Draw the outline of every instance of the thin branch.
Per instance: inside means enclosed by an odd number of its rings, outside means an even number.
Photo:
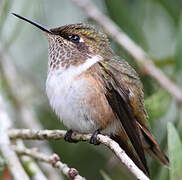
[[[116,156],[117,156],[124,166],[126,166],[133,175],[139,180],[149,180],[149,179],[133,162],[121,148],[117,143],[107,136],[99,134],[97,137],[97,140],[108,147],[108,148],[112,150]],[[54,139],[54,140],[63,139],[66,133],[66,131],[62,130],[41,130],[17,129],[12,129],[8,131],[8,134],[11,139],[18,139],[16,138],[25,139],[35,139],[39,140]],[[72,135],[72,139],[78,140],[81,141],[88,141],[91,137],[91,135],[89,134],[83,134],[75,133],[75,131]]]
[[[31,157],[37,160],[45,162],[50,164],[54,167],[58,169],[69,178],[71,179],[78,180],[87,180],[79,175],[77,170],[73,168],[69,168],[67,165],[67,164],[61,162],[59,156],[56,154],[52,154],[54,155],[49,156],[43,153],[38,152],[33,149],[32,150],[24,148],[20,148],[17,146],[15,146],[13,147],[16,152],[21,155],[26,155]]]
[[[14,180],[29,180],[29,177],[28,177],[20,163],[18,158],[15,152],[11,149],[10,145],[10,141],[8,136],[7,134],[7,130],[10,126],[11,124],[11,120],[10,120],[8,115],[5,109],[4,108],[4,101],[3,103],[2,98],[0,95],[0,123],[1,121],[0,128],[0,150],[2,154],[2,156],[6,159],[8,167],[12,176]]]
[[[182,103],[182,92],[180,88],[174,83],[159,69],[154,65],[152,61],[144,51],[141,47],[140,47],[128,37],[125,33],[121,31],[119,26],[118,26],[109,18],[100,11],[91,1],[87,0],[71,0],[75,3],[85,11],[88,16],[94,20],[104,28],[108,34],[110,36],[120,45],[131,55],[132,55],[141,69],[141,70],[155,79],[156,79],[160,86],[167,90],[170,93],[177,99],[179,103]]]

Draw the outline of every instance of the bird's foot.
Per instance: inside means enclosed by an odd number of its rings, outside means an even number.
[[[100,132],[99,130],[96,130],[91,137],[89,141],[90,144],[99,145],[101,143],[97,141],[97,135],[101,133]]]
[[[75,140],[71,138],[73,131],[71,129],[67,131],[64,137],[64,140],[70,143],[76,143],[80,141],[76,140]]]

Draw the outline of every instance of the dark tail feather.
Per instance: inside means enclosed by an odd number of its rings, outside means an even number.
[[[124,93],[120,92],[120,94],[114,89],[109,89],[107,94],[106,97],[112,109],[116,114],[118,118],[121,122],[121,124],[129,139],[137,155],[137,156],[145,168],[145,174],[149,176],[149,172],[147,164],[145,157],[144,151],[140,137],[140,129],[138,128],[136,119],[134,116],[131,108],[128,101],[123,98],[125,98],[127,99],[127,95],[126,98],[124,95]],[[112,97],[111,95],[112,93]],[[125,102],[126,101],[128,102]]]
[[[144,127],[137,122],[137,125],[138,123],[140,130],[141,128],[142,136],[143,136],[142,139],[144,149],[157,161],[161,164],[167,167],[168,168],[170,167],[168,158],[165,154],[161,149],[158,144],[149,131],[149,130]]]
[[[112,138],[112,139],[117,142],[120,146],[125,152],[132,160],[135,164],[136,165],[149,177],[149,174],[148,169],[147,171],[143,164],[138,157],[138,156],[135,151],[133,147],[133,146],[128,143],[129,141],[128,137],[127,139],[126,137],[128,136],[122,137],[124,136],[115,135],[110,137]]]
[[[155,147],[151,147],[153,148],[149,148],[145,150],[157,161],[161,164],[168,168],[170,168],[168,157],[159,149],[161,148]]]

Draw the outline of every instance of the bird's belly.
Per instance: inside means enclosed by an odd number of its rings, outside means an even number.
[[[46,88],[46,89],[50,104],[60,119],[64,124],[67,128],[83,133],[91,133],[98,129],[98,125],[91,117],[90,111],[93,111],[90,109],[88,113],[89,104],[85,104],[87,96],[89,96],[89,92],[87,92],[88,86],[90,86],[89,83],[85,82],[84,79],[79,79],[70,83],[66,83],[58,81],[56,76],[52,76],[52,77],[47,79]]]
[[[92,133],[98,129],[102,129],[102,132],[106,134],[116,133],[120,128],[121,124],[119,120],[117,120],[111,108],[106,99],[104,91],[98,84],[96,80],[92,76],[90,79],[82,77],[78,78],[70,82],[62,81],[53,75],[48,77],[46,84],[46,89],[50,104],[60,119],[64,124],[67,128],[83,133]]]

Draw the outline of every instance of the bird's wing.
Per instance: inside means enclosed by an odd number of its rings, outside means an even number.
[[[133,98],[141,98],[139,97],[140,95],[143,99],[143,94],[141,95],[137,91],[139,85],[137,84],[139,80],[137,75],[135,71],[124,61],[122,59],[122,63],[116,60],[110,61],[112,60],[106,60],[99,62],[100,67],[101,65],[102,70],[102,74],[107,90],[106,97],[113,111],[120,120],[122,125],[136,152],[140,160],[145,168],[145,172],[148,176],[150,174],[149,173],[144,153],[144,151],[140,137],[140,132],[139,128],[137,124],[137,119],[136,117],[139,112],[139,108],[145,108],[140,106],[142,105],[140,104],[132,104],[133,102],[138,103],[142,101],[143,100],[136,100]],[[135,106],[139,106],[140,107],[135,107]]]
[[[128,96],[130,103],[131,106],[133,110],[134,115],[137,117],[137,120],[141,125],[150,130],[150,126],[148,120],[147,121],[148,116],[144,105],[144,97],[142,88],[143,88],[142,84],[138,76],[138,75],[132,67],[124,60],[117,56],[115,56],[112,61],[108,60],[109,61],[105,60],[102,63],[105,68],[111,71],[113,74],[115,78],[119,83],[119,84],[123,85],[123,88],[128,92]]]

